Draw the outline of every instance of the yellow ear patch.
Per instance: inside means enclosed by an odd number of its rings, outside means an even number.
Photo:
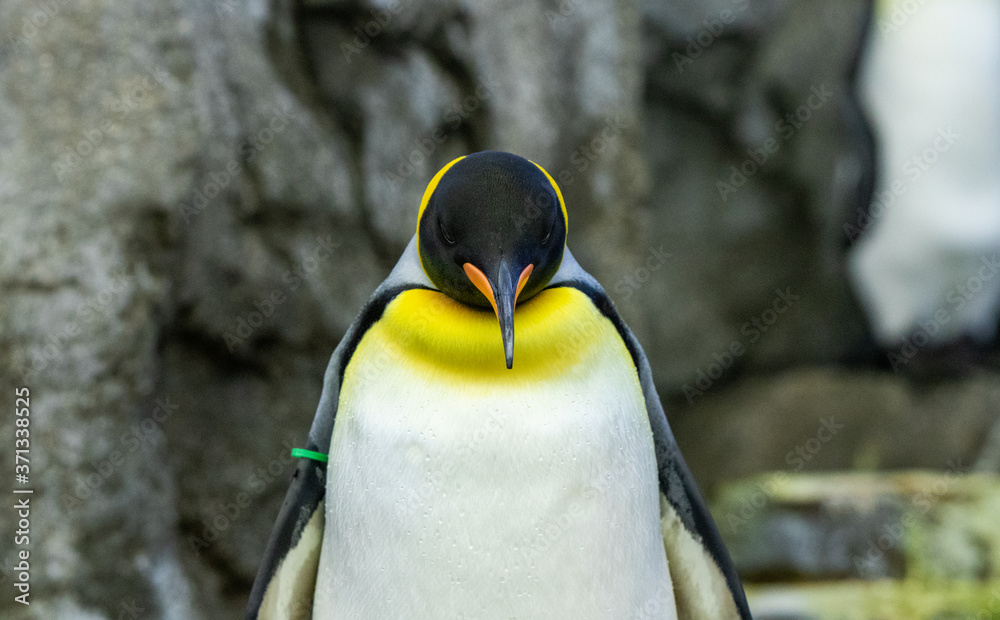
[[[430,198],[444,175],[451,167],[461,160],[466,156],[461,156],[451,161],[435,174],[429,183],[423,195],[418,213],[416,239],[418,259],[422,269],[426,274],[426,270],[423,265],[422,257],[420,253],[420,237],[419,233],[421,218],[426,208]]]
[[[461,156],[451,161],[438,171],[429,183],[424,193],[419,207],[417,229],[419,232],[420,221],[428,203],[430,198],[435,190],[441,179],[448,170],[456,163],[465,158],[465,156]]]
[[[568,215],[563,196],[559,187],[551,175],[540,165],[533,161],[529,160],[533,164],[541,170],[552,186],[558,198],[563,216],[564,220],[564,224],[567,232],[567,239],[568,237]]]

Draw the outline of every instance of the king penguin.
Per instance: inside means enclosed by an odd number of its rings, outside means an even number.
[[[394,269],[375,292],[332,355],[315,419],[254,583],[246,616],[251,619],[383,620],[452,618],[725,620],[751,618],[740,581],[668,425],[644,352],[596,279],[583,270],[566,246],[568,223],[565,201],[554,179],[536,163],[511,153],[485,151],[454,159],[432,178],[419,206],[417,230]]]

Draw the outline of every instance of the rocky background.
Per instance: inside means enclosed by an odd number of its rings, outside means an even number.
[[[844,273],[845,256],[856,237],[843,229],[861,220],[872,188],[875,147],[850,86],[871,7],[864,1],[750,0],[580,2],[280,0],[122,1],[10,0],[0,5],[0,393],[9,410],[17,387],[28,386],[31,397],[31,608],[15,603],[12,536],[0,538],[4,618],[239,618],[291,471],[290,447],[302,444],[315,409],[327,360],[345,329],[412,235],[420,194],[435,170],[459,154],[490,148],[517,152],[543,164],[561,184],[571,213],[571,246],[582,264],[600,279],[646,348],[679,441],[731,544],[760,617],[803,617],[853,588],[883,587],[890,602],[877,617],[916,617],[890,601],[928,580],[962,580],[979,610],[1000,565],[1000,553],[976,515],[996,504],[996,486],[986,473],[1000,464],[1000,379],[991,365],[919,349],[894,371],[876,348]],[[935,473],[901,479],[876,472],[901,468],[936,469],[948,482],[920,518],[930,528],[962,513],[960,531],[941,533],[941,546],[969,550],[948,570],[911,570],[906,558],[935,558],[916,547],[929,537],[902,519],[915,493],[935,493]],[[885,526],[898,533],[870,563],[856,564]],[[851,470],[838,485],[808,476],[829,470]],[[14,416],[1,416],[0,437],[14,437]],[[0,458],[13,463],[12,440],[3,440]]]

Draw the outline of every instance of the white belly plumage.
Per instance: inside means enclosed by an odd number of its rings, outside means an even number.
[[[330,449],[324,535],[314,603],[314,619],[547,618],[588,619],[677,618],[660,525],[659,491],[651,432],[631,361],[616,355],[590,357],[605,362],[577,364],[540,383],[449,380],[394,358],[395,352],[367,348],[365,361],[355,360],[344,385]]]

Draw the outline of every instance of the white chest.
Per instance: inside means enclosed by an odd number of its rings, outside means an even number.
[[[324,539],[316,592],[314,618],[444,618],[675,618],[673,595],[661,535],[656,465],[647,415],[630,361],[614,355],[612,362],[578,365],[545,381],[468,381],[393,359],[392,352],[368,348],[365,364],[355,363],[345,384],[331,442]]]

